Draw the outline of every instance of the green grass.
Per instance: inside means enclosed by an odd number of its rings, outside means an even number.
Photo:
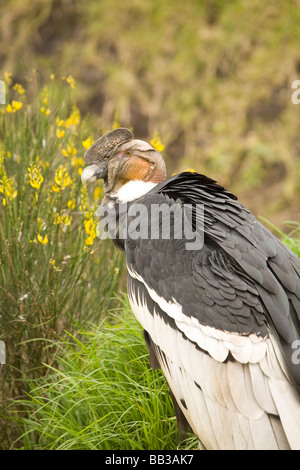
[[[177,449],[177,427],[173,408],[166,383],[161,373],[150,369],[147,351],[145,347],[141,328],[137,323],[125,299],[121,310],[99,326],[91,326],[88,332],[79,330],[75,336],[70,335],[69,339],[59,344],[59,349],[56,357],[57,368],[50,368],[48,376],[31,383],[28,399],[22,401],[22,407],[27,409],[27,417],[19,420],[24,431],[20,438],[23,449],[61,449],[116,450]],[[18,441],[11,446],[18,446]]]
[[[286,222],[286,228],[291,228],[287,233],[269,221],[262,217],[260,217],[265,226],[272,230],[275,235],[290,249],[300,258],[300,223],[294,221]]]

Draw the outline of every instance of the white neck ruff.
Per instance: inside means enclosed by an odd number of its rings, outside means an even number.
[[[148,192],[158,184],[151,182],[147,182],[140,180],[133,180],[124,184],[112,197],[113,197],[124,203],[126,202],[130,202],[141,197]]]

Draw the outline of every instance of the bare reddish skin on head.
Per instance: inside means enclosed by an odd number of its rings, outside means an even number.
[[[147,177],[150,171],[150,169],[151,163],[146,160],[140,157],[136,156],[132,156],[126,163],[123,168],[122,171],[122,177],[126,180],[143,180],[147,179]]]
[[[125,181],[135,180],[150,181],[155,183],[159,183],[165,179],[165,171],[157,166],[153,168],[153,164],[141,157],[133,155],[134,156],[130,157],[122,169],[122,172],[119,176]]]

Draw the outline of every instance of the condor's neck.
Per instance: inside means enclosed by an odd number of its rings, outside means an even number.
[[[134,180],[126,183],[118,189],[115,194],[106,195],[103,200],[98,215],[102,220],[102,224],[112,240],[117,247],[124,250],[124,241],[125,243],[124,233],[127,233],[127,211],[129,206],[147,193],[157,185],[157,183],[146,181]],[[102,217],[104,214],[104,221]]]
[[[142,197],[157,185],[158,183],[151,181],[132,180],[127,182],[121,186],[114,192],[109,195],[105,196],[103,200],[103,204],[112,203],[112,204],[121,203],[131,202]]]

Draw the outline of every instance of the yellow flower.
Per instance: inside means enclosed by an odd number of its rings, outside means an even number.
[[[84,212],[88,210],[89,208],[89,203],[88,199],[87,186],[81,185],[80,192],[80,203],[79,207],[80,211]]]
[[[155,133],[150,143],[158,152],[162,152],[163,151],[165,147],[162,143],[159,136],[158,132],[155,132]]]
[[[22,108],[22,103],[15,100],[12,101],[12,106],[15,111],[16,111]]]
[[[67,119],[63,120],[58,117],[56,119],[56,123],[58,127],[65,127],[66,129],[70,129],[71,131],[75,133],[80,122],[80,113],[79,109],[75,104],[72,109],[72,111],[70,115]],[[57,129],[56,133],[59,138],[63,137],[65,135],[65,131]]]
[[[76,155],[77,153],[77,149],[73,146],[70,144],[68,144],[67,147],[67,149],[62,149],[62,154],[67,157]]]
[[[78,125],[80,121],[80,112],[78,107],[77,106],[73,106],[72,111],[69,117],[65,120],[64,125],[67,129],[71,129],[74,131],[75,129]]]
[[[16,83],[13,87],[13,90],[17,91],[20,94],[18,95],[23,95],[25,92],[25,90],[21,84]]]
[[[56,123],[58,127],[60,127],[64,125],[64,120],[63,120],[58,117],[56,119]]]
[[[59,139],[63,138],[65,134],[65,130],[63,130],[57,129],[56,131],[56,135]]]
[[[62,225],[62,228],[64,232],[65,232],[68,226],[70,226],[72,218],[73,217],[71,217],[63,211],[62,212],[61,214],[55,213],[54,216],[54,223],[57,225]]]
[[[73,157],[71,161],[72,166],[75,167],[75,168],[84,166],[84,160],[80,157]]]
[[[6,72],[4,72],[4,80],[5,84],[9,87],[12,83],[12,73]]]
[[[45,107],[46,106],[42,106],[40,109],[41,113],[47,116],[50,114],[50,109]]]
[[[9,177],[8,176],[4,174],[2,178],[1,180],[0,178],[0,193],[2,193],[4,197],[2,202],[4,206],[6,206],[8,201],[9,202],[16,198],[18,193],[14,186],[14,182],[13,178]]]
[[[56,171],[54,180],[54,184],[52,186],[52,190],[55,192],[60,192],[60,190],[64,190],[66,187],[70,186],[73,182],[68,173],[66,169],[61,165],[60,166]]]
[[[86,245],[91,246],[89,245],[93,245],[94,241],[94,238],[90,235],[85,241]]]
[[[87,150],[91,147],[91,146],[93,143],[93,139],[90,137],[89,137],[83,141],[82,140],[82,144],[86,151]]]
[[[97,236],[96,227],[96,222],[93,217],[92,217],[85,220],[84,219],[84,224],[86,233],[88,236],[85,241],[85,244],[89,246],[92,245],[93,245],[94,241]]]
[[[76,200],[77,199],[74,198],[70,199],[67,203],[67,207],[71,209],[71,210],[75,210],[76,206]]]
[[[38,234],[37,236],[37,240],[42,244],[44,245],[48,243],[48,237],[46,234],[44,238],[42,235]]]
[[[197,171],[192,168],[188,168],[183,171],[188,172],[195,172]]]
[[[97,201],[99,200],[103,193],[103,188],[101,188],[97,186],[94,191],[94,200]]]
[[[7,105],[6,108],[5,108],[8,113],[14,113],[20,109],[22,108],[22,103],[21,103],[17,101],[13,100],[12,103]]]
[[[55,78],[55,74],[51,73],[50,75],[50,79],[52,82]]]
[[[76,82],[74,78],[70,75],[67,77],[63,77],[63,81],[64,79],[73,90],[75,88]]]
[[[61,267],[60,269],[57,265],[56,267],[55,260],[51,258],[49,260],[49,264],[51,264],[55,272],[56,271],[61,271]]]
[[[30,168],[29,166],[27,170],[30,179],[29,182],[32,187],[39,190],[44,180],[44,177],[43,177],[37,164],[33,163],[31,163]]]

